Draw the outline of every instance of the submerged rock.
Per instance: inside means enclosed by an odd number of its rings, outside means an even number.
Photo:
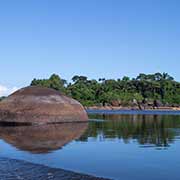
[[[81,104],[77,101],[62,94],[58,91],[52,89],[41,87],[35,86],[31,86],[19,90],[14,93],[2,101],[0,103],[0,122],[4,122],[8,123],[12,122],[16,123],[39,124],[49,123],[70,122],[78,122],[87,121],[88,117],[86,112]]]

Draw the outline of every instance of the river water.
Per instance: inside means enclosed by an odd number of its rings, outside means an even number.
[[[132,180],[136,179],[141,180],[171,180],[169,179],[180,180],[179,172],[180,168],[180,112],[173,112],[133,111],[89,111],[89,123],[70,124],[72,123],[54,125],[34,126],[0,127],[0,157],[6,157],[46,165],[50,167],[62,168],[68,170],[108,178],[120,180]]]

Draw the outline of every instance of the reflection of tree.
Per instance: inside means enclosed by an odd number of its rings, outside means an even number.
[[[123,139],[125,143],[127,143],[131,140],[133,139],[137,140],[139,144],[143,145],[152,144],[159,147],[165,147],[169,146],[170,143],[173,143],[175,136],[180,135],[180,131],[179,133],[174,131],[173,129],[175,128],[179,128],[180,126],[180,116],[169,116],[149,115],[91,115],[91,118],[96,119],[103,119],[108,121],[99,122],[97,121],[90,122],[88,130],[84,135],[81,140],[87,140],[88,137],[97,137],[100,133],[104,138],[108,138],[112,139],[116,138]]]

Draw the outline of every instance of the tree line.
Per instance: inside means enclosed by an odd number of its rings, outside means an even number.
[[[60,91],[69,96],[81,102],[85,106],[102,105],[120,105],[125,106],[130,105],[134,102],[150,103],[155,101],[163,105],[172,106],[178,106],[180,103],[180,83],[174,80],[174,78],[167,73],[144,74],[140,73],[136,78],[132,78],[125,76],[121,79],[110,79],[100,78],[97,80],[93,79],[89,79],[85,76],[79,76],[77,75],[72,78],[72,82],[69,83],[58,75],[55,74],[51,75],[49,79],[33,79],[31,83],[32,86],[41,86],[51,88]]]

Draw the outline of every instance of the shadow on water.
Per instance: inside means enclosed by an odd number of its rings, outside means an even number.
[[[164,116],[160,115],[131,115],[103,114],[97,115],[89,115],[90,119],[93,119],[89,124],[89,127],[85,134],[79,139],[82,141],[88,141],[88,137],[98,138],[101,134],[101,140],[114,139],[123,139],[124,143],[128,143],[132,140],[137,140],[141,147],[169,147],[173,143],[176,138],[180,136],[180,131],[178,130],[180,127],[180,116],[172,116],[168,115]],[[105,121],[98,121],[103,119]],[[94,119],[98,119],[96,122]]]
[[[61,148],[72,140],[77,139],[83,134],[86,129],[88,125],[87,123],[64,123],[60,124],[53,124],[34,126],[13,126],[11,123],[11,126],[0,126],[0,139],[2,139],[6,142],[12,145],[18,149],[21,150],[26,151],[37,154],[42,153],[48,153]]]

